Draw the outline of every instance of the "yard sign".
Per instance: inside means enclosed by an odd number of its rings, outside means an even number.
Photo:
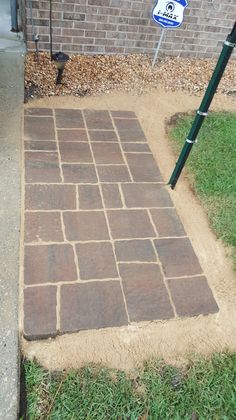
[[[181,25],[183,21],[184,11],[188,4],[187,0],[174,0],[170,1],[166,0],[157,0],[156,5],[153,10],[152,15],[154,21],[162,26],[162,30],[159,42],[158,43],[155,55],[153,61],[152,66],[154,66],[157,56],[164,34],[164,30],[167,28],[175,28]]]

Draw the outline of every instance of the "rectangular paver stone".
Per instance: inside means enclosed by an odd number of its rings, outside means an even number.
[[[160,172],[154,159],[152,155],[151,154],[139,153],[133,153],[131,154],[127,153],[126,156],[132,176],[133,176],[134,181],[145,182],[158,182],[162,181],[162,178]]]
[[[82,129],[59,129],[61,130],[57,130],[58,141],[68,142],[72,141],[79,142],[87,142],[88,140],[86,130]]]
[[[154,241],[156,248],[158,254],[163,267],[163,269],[167,277],[179,277],[187,275],[193,275],[202,273],[202,269],[197,258],[190,241],[188,238],[172,238],[168,239],[158,239]]]
[[[109,239],[109,235],[106,221],[105,216],[103,211],[84,211],[82,212],[64,212],[63,217],[64,222],[65,226],[66,238],[70,241],[83,241],[100,240],[104,240]]]
[[[119,281],[108,281],[106,282],[90,282],[85,284],[69,285],[62,286],[61,291],[61,333],[72,332],[83,330],[122,326],[123,325],[127,325],[128,321],[121,289]]]
[[[163,237],[174,236],[182,236],[186,235],[186,233],[182,224],[174,208],[171,208],[167,209],[154,209],[150,210],[151,215],[154,223],[156,227],[158,233],[160,237],[163,236]]]
[[[95,143],[95,141],[92,145],[93,154],[94,154],[95,163],[98,164],[125,164],[119,144],[113,143]]]
[[[99,129],[104,130],[108,129],[109,130],[113,129],[113,125],[108,111],[98,110],[85,110],[84,113],[88,129]]]
[[[24,120],[24,133],[25,139],[30,140],[55,140],[55,137],[54,122],[52,117],[28,117],[26,116]]]
[[[55,109],[56,123],[57,128],[84,128],[84,123],[81,110],[73,109]]]
[[[60,212],[25,212],[25,242],[48,242],[46,241],[55,242],[59,242],[63,241],[63,236],[61,223]]]
[[[196,316],[201,314],[206,315],[212,313],[218,312],[219,309],[216,302],[214,298],[211,290],[208,285],[206,278],[204,276],[195,277],[175,279],[169,279],[168,283],[171,295],[176,309],[177,315],[182,316]]]
[[[118,261],[137,261],[154,262],[157,260],[155,252],[151,240],[123,240],[121,241],[115,241],[115,249],[116,257]]]
[[[126,165],[99,165],[98,167],[97,165],[98,174],[101,182],[126,182],[131,181],[131,179]]]
[[[145,142],[146,138],[144,133],[138,120],[136,119],[114,119],[115,125],[118,131],[118,132],[121,142]]]
[[[59,166],[58,153],[50,152],[25,152],[25,178],[26,182],[31,183],[43,182],[50,183],[57,182],[61,182],[61,179]]]
[[[162,207],[171,206],[171,200],[169,195],[163,185],[159,184],[149,183],[151,184],[145,183],[131,183],[129,184],[122,184],[122,189],[124,197],[125,202],[127,207]]]
[[[92,243],[77,244],[76,247],[79,265],[80,277],[83,280],[96,279],[100,279],[117,278],[118,274],[114,255],[112,246],[110,242],[90,242]]]
[[[92,164],[63,164],[62,166],[63,174],[65,182],[78,183],[97,183],[98,181],[95,169],[95,166]]]
[[[156,236],[150,221],[148,214],[146,210],[109,210],[107,211],[112,237],[115,239],[141,238],[155,237]]]
[[[166,288],[164,284],[161,272],[157,264],[119,264],[119,268],[129,315],[131,322],[138,322],[147,320],[168,319],[174,316]]]
[[[103,207],[102,202],[100,191],[98,185],[80,185],[78,186],[79,198],[79,208],[82,209],[100,209]]]
[[[77,274],[74,259],[74,254],[73,247],[69,244],[53,244],[51,245],[29,245],[25,246],[25,263],[24,265],[25,269],[24,274],[25,284],[29,285],[45,283],[51,283],[69,281],[73,281],[77,279]]]
[[[76,209],[76,187],[71,185],[41,185],[26,185],[25,198],[25,205],[26,209],[31,210],[51,210],[58,209],[56,210],[72,209]]]
[[[61,160],[64,162],[88,163],[89,163],[93,162],[92,155],[90,149],[89,144],[80,142],[59,142],[59,148],[61,156]]]
[[[24,142],[24,146],[25,150],[47,151],[53,151],[57,150],[57,145],[55,141],[33,140],[35,141],[26,141]]]
[[[53,115],[52,110],[53,109],[47,108],[26,108],[24,112],[25,115],[28,116],[51,116]]]
[[[122,208],[123,206],[120,193],[119,188],[117,184],[102,184],[102,191],[104,202],[106,208]]]
[[[25,337],[29,340],[46,339],[46,338],[55,336],[57,332],[56,327],[57,320],[56,317],[56,295],[57,287],[53,286],[40,286],[36,287],[32,287],[24,289],[24,333]]]

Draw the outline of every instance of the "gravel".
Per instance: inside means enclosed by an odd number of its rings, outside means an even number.
[[[147,55],[98,55],[94,56],[76,55],[72,55],[64,71],[62,84],[56,86],[55,81],[57,73],[55,63],[51,61],[48,53],[43,52],[39,54],[38,60],[34,53],[27,53],[25,67],[25,82],[26,100],[33,97],[38,96],[73,95],[78,96],[93,95],[115,91],[125,91],[140,94],[147,92],[159,86],[163,87],[166,90],[174,91],[181,90],[193,94],[201,94],[206,88],[215,66],[216,61],[208,59],[194,59],[178,57],[171,57],[159,59],[153,69],[151,66],[151,57]],[[221,81],[218,91],[219,93],[236,95],[236,60],[231,60]]]

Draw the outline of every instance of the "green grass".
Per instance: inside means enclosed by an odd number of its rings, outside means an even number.
[[[222,239],[226,244],[233,247],[233,256],[236,263],[236,157],[236,113],[223,113],[210,113],[203,125],[198,138],[198,143],[193,148],[187,163],[189,177],[194,189],[201,200],[209,218],[210,224],[218,237]],[[177,121],[176,125],[170,129],[170,136],[175,142],[175,146],[176,153],[180,151],[191,126],[193,120],[193,116],[182,116]]]
[[[111,370],[96,366],[88,366],[77,371],[53,373],[44,370],[35,363],[29,361],[25,362],[27,396],[28,402],[28,416],[29,420],[48,419],[66,420],[78,419],[119,420],[123,419],[136,420],[182,420],[189,419],[226,420],[235,419],[236,407],[236,354],[216,354],[210,360],[202,359],[190,363],[188,367],[178,369],[160,362],[154,362],[146,363],[143,368],[129,375],[123,372]]]

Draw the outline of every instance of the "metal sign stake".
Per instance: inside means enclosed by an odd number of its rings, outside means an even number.
[[[161,45],[165,32],[165,28],[162,28],[159,41],[158,42],[155,53],[152,63],[152,68],[153,68],[156,62],[157,58]]]

